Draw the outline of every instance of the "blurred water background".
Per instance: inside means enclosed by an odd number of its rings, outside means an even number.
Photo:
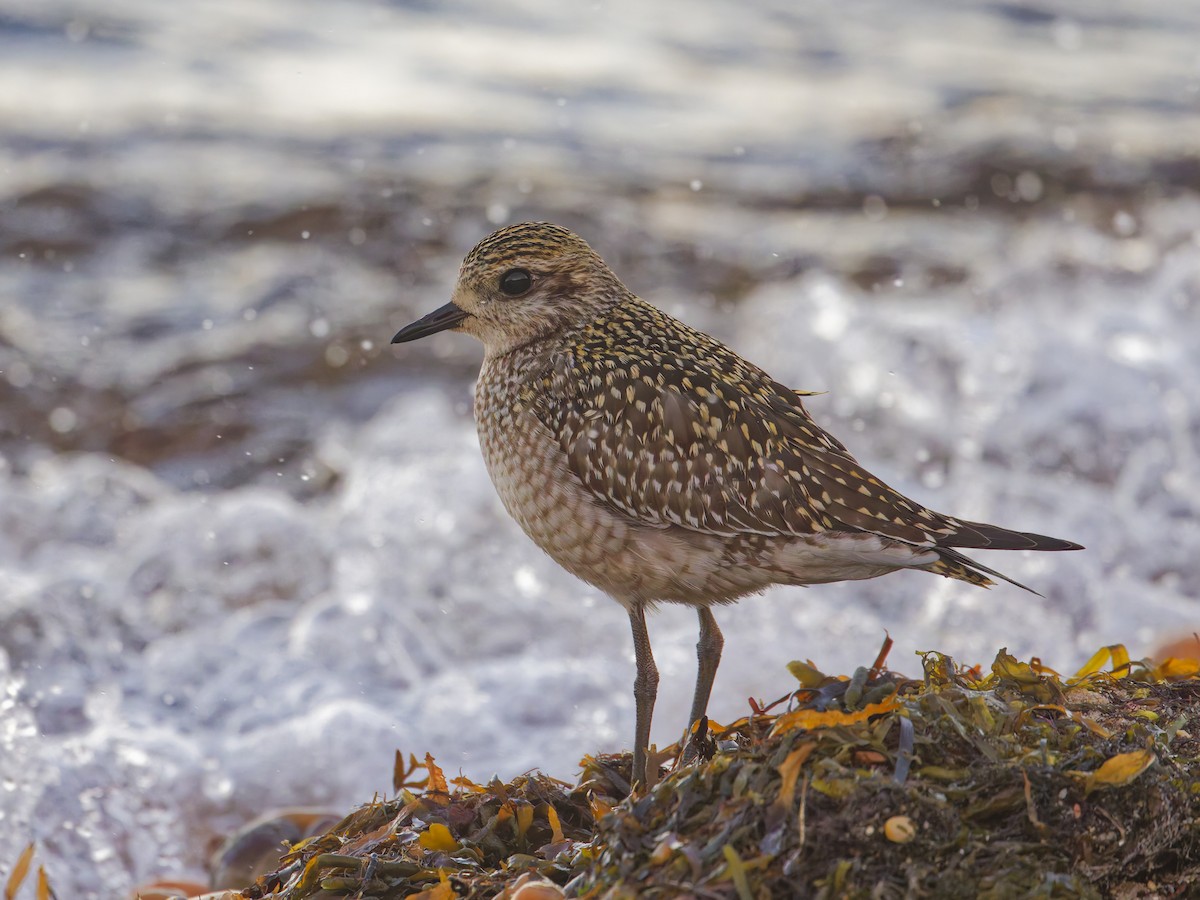
[[[939,510],[1081,541],[1086,553],[978,556],[1044,593],[1043,599],[1004,585],[987,592],[913,572],[859,584],[775,590],[718,613],[728,641],[710,713],[725,721],[787,689],[786,660],[809,657],[827,671],[870,663],[886,629],[896,639],[892,667],[919,675],[919,648],[987,664],[1000,646],[1071,671],[1099,645],[1125,641],[1135,656],[1197,625],[1200,534],[1200,5],[1162,2],[783,2],[500,2],[1,0],[0,26],[0,872],[34,839],[60,897],[118,897],[155,874],[201,872],[212,841],[268,807],[302,802],[348,807],[390,789],[392,751],[431,752],[449,772],[508,777],[535,766],[569,779],[583,753],[628,748],[632,730],[632,651],[622,610],[545,559],[506,517],[483,471],[469,409],[480,347],[452,334],[393,350],[395,329],[447,300],[461,255],[498,224],[545,218],[577,229],[639,294],[729,343],[789,385],[824,392],[808,408],[876,474]],[[653,739],[665,745],[681,731],[693,680],[695,616],[666,608],[650,624],[663,681]]]

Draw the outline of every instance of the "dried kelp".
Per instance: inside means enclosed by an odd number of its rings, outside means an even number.
[[[915,681],[882,671],[882,659],[849,678],[829,678],[803,662],[790,667],[802,686],[770,706],[752,702],[750,715],[726,727],[702,721],[690,739],[696,764],[677,765],[646,791],[627,798],[628,757],[588,758],[576,786],[538,774],[482,785],[461,778],[449,782],[433,760],[397,759],[397,798],[365,805],[324,834],[291,847],[280,868],[243,892],[244,898],[420,898],[424,900],[510,896],[517,877],[529,872],[560,886],[565,895],[596,898],[715,897],[1104,897],[1183,896],[1200,882],[1200,743],[1193,729],[1200,709],[1200,676],[1195,662],[1170,660],[1156,667],[1129,661],[1122,648],[1113,646],[1071,679],[1000,652],[989,672],[960,666],[941,653],[924,654],[924,677]],[[671,747],[658,758],[681,758],[681,747]]]

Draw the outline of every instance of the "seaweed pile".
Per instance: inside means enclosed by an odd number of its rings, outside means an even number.
[[[325,830],[329,821],[300,814],[312,835],[263,852],[262,824],[221,850],[225,860],[258,858],[259,877],[246,888],[203,895],[231,900],[446,900],[500,897],[524,900],[566,896],[594,898],[937,897],[1194,897],[1200,882],[1200,661],[1170,657],[1159,664],[1131,661],[1122,645],[1104,648],[1072,678],[1000,651],[989,671],[957,664],[943,653],[923,653],[923,678],[914,680],[884,670],[887,642],[874,664],[848,678],[827,676],[806,662],[789,665],[800,686],[767,706],[751,700],[749,715],[725,727],[702,719],[687,741],[654,754],[657,782],[630,794],[628,755],[587,757],[575,786],[539,773],[484,784],[446,776],[433,758],[396,755],[395,798],[368,803]],[[31,845],[9,877],[4,896],[15,899],[30,868]],[[38,873],[36,896],[52,896],[44,871]],[[140,896],[183,896],[161,888]]]
[[[1130,661],[1122,646],[1107,647],[1071,679],[1001,651],[987,673],[934,652],[923,654],[924,677],[913,681],[883,670],[882,658],[850,678],[830,677],[801,662],[789,666],[801,685],[773,705],[752,702],[749,715],[725,727],[701,721],[689,739],[701,760],[674,768],[647,789],[628,797],[629,758],[589,756],[576,786],[537,773],[490,784],[447,778],[432,758],[397,757],[395,798],[366,804],[324,833],[289,848],[278,867],[235,896],[251,900],[349,897],[433,900],[516,896],[643,897],[982,897],[1167,897],[1184,895],[1200,883],[1200,735],[1200,664],[1174,658],[1157,665]],[[682,754],[675,745],[657,756],[661,762]]]

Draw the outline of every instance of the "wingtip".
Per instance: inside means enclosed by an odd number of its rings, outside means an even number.
[[[1016,531],[984,523],[961,520],[955,520],[958,530],[938,541],[938,545],[968,549],[1054,551],[1067,551],[1086,549],[1081,545],[1074,542],[1036,533]]]
[[[1070,551],[1086,549],[1083,545],[1073,542],[1060,539],[1050,538],[1034,535],[1037,545],[1030,549],[1041,551],[1050,551],[1054,552],[1063,551]]]

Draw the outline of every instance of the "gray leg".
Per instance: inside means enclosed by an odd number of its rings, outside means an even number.
[[[689,722],[689,731],[701,717],[705,715],[716,673],[720,660],[723,647],[723,637],[711,612],[707,607],[700,607],[698,611],[700,624],[700,632],[697,646],[698,670],[694,696]]]
[[[630,609],[629,614],[633,637],[637,674],[634,684],[634,691],[636,707],[636,730],[631,781],[643,785],[647,784],[647,756],[652,716],[659,680],[659,676],[653,657],[645,620],[644,610],[640,605]]]

